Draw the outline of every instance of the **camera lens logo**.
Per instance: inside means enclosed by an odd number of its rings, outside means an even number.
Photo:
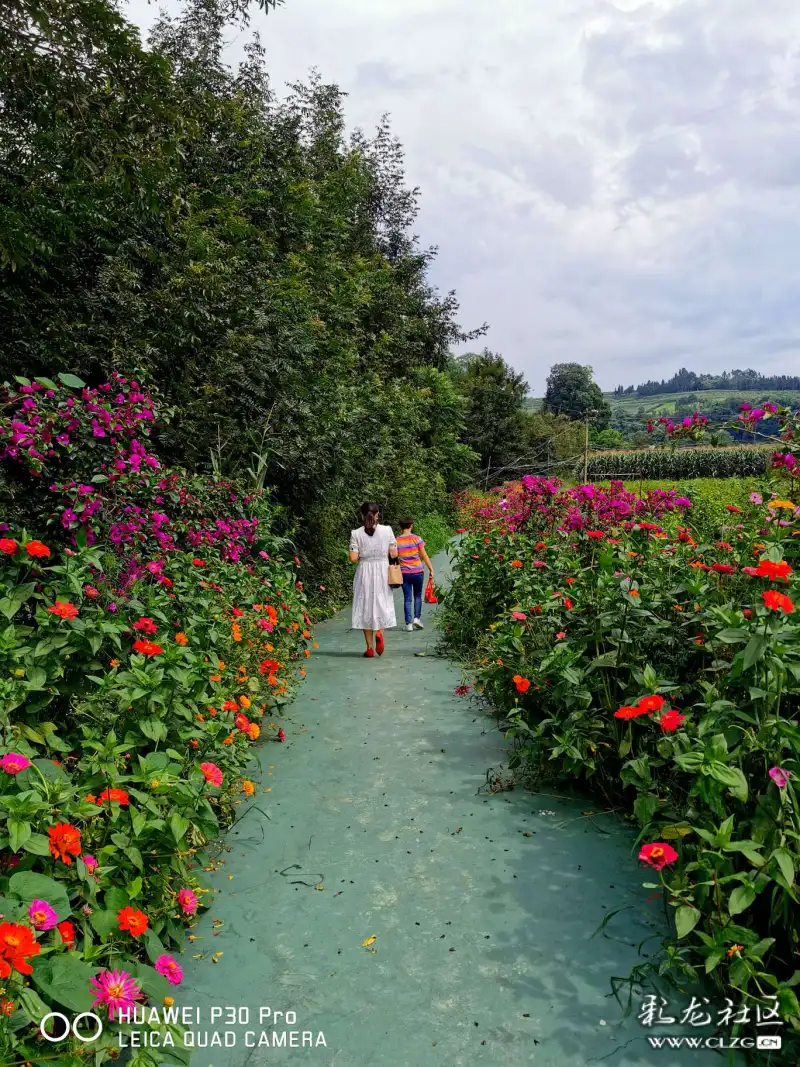
[[[756,1042],[757,1049],[762,1050],[779,1050],[782,1046],[782,1038],[778,1035],[757,1035]]]
[[[93,1012],[83,1012],[77,1015],[71,1023],[67,1016],[59,1012],[51,1012],[44,1016],[40,1024],[40,1034],[47,1042],[58,1043],[68,1038],[70,1033],[78,1040],[85,1043],[90,1043],[96,1040],[103,1032],[103,1021]],[[94,1021],[95,1027],[94,1033],[84,1034],[79,1031],[79,1025],[83,1019]],[[58,1020],[58,1025],[54,1027],[54,1033],[48,1033],[47,1026],[50,1020]]]

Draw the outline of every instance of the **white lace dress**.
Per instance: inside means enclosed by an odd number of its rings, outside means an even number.
[[[389,548],[397,546],[392,527],[378,524],[372,537],[361,527],[351,532],[349,551],[358,553],[359,559],[354,581],[353,594],[352,629],[370,629],[374,630],[391,628],[397,626],[393,594],[388,582]]]

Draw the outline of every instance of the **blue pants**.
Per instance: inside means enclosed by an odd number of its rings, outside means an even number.
[[[421,619],[422,594],[423,588],[424,572],[418,573],[403,573],[403,590],[405,623],[409,624],[415,619]],[[412,616],[412,594],[414,610]]]

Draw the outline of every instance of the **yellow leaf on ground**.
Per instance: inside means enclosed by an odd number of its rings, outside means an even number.
[[[366,938],[362,943],[362,947],[368,947],[374,944],[376,940],[376,935],[373,934]]]

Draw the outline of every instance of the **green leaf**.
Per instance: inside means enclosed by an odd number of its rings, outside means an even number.
[[[18,852],[24,845],[31,836],[32,832],[31,824],[27,821],[16,819],[9,819],[7,827],[9,835],[9,839],[10,847],[12,852]]]
[[[134,900],[141,893],[142,885],[142,878],[138,876],[127,885],[127,892],[130,900]]]
[[[780,987],[777,991],[777,997],[781,1018],[787,1018],[792,1017],[796,1019],[800,1016],[800,1004],[796,995],[792,989],[784,987]]]
[[[729,915],[733,916],[742,913],[750,907],[756,898],[756,893],[754,887],[749,883],[746,883],[734,889],[730,896],[728,904]]]
[[[179,843],[189,828],[189,823],[179,812],[174,811],[170,819],[170,827],[175,841]]]
[[[154,963],[165,951],[164,946],[160,939],[152,930],[148,929],[143,936],[145,946],[149,959]]]
[[[94,975],[96,970],[84,963],[75,952],[64,952],[57,955],[52,955],[40,960],[34,960],[32,978],[36,986],[50,998],[75,1012],[90,1011],[94,1000],[88,982]]]
[[[42,689],[47,681],[47,673],[42,667],[32,667],[26,672],[29,689],[34,690]]]
[[[25,851],[37,856],[50,856],[49,843],[49,838],[42,834],[33,832],[23,847]]]
[[[19,1005],[30,1020],[38,1025],[41,1021],[51,1010],[49,1006],[45,1004],[34,990],[29,987],[22,987],[17,992],[17,998]]]
[[[74,375],[69,373],[60,372],[58,375],[59,380],[67,387],[77,389],[82,389],[86,387],[86,384],[81,379]]]
[[[676,910],[675,918],[676,928],[676,932],[678,939],[684,938],[697,924],[701,917],[701,913],[699,909],[688,905],[681,905]]]
[[[705,969],[706,973],[709,973],[716,968],[725,957],[726,953],[724,949],[717,949],[710,953],[705,962]]]
[[[95,910],[90,917],[90,924],[100,936],[104,938],[116,932],[119,928],[116,912],[108,910]]]
[[[747,641],[750,635],[748,630],[743,629],[729,628],[721,631],[715,635],[715,638],[725,643],[735,643]]]
[[[710,775],[728,787],[731,793],[739,800],[746,801],[748,796],[748,786],[747,781],[741,769],[714,760],[709,766]]]
[[[794,883],[795,870],[793,858],[789,851],[784,848],[778,848],[772,854],[772,858],[775,859],[788,885],[790,886]]]
[[[112,887],[106,891],[104,901],[106,908],[112,911],[116,914],[124,908],[128,906],[130,902],[127,893],[121,887]]]
[[[38,383],[42,385],[47,389],[55,390],[58,388],[55,382],[54,382],[49,378],[41,376],[37,376],[34,380]]]
[[[67,891],[64,884],[42,874],[27,871],[14,874],[9,881],[9,889],[28,906],[34,899],[45,900],[57,911],[59,921],[66,919],[72,913]]]
[[[769,640],[762,634],[756,634],[750,640],[743,653],[742,666],[742,670],[747,670],[763,657],[769,645]]]
[[[634,814],[643,828],[649,823],[658,807],[658,798],[651,794],[640,794],[634,803]]]

